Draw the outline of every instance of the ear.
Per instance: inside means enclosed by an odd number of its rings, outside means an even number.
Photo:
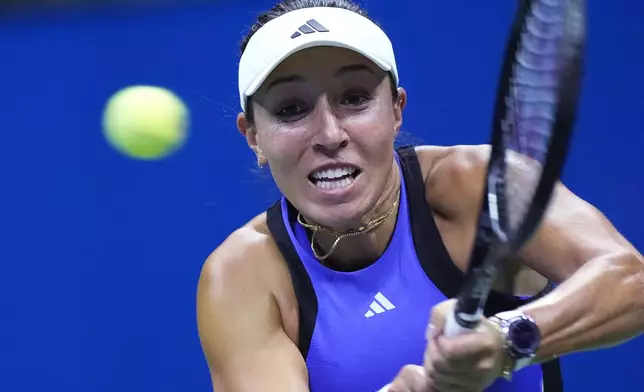
[[[237,115],[237,126],[239,131],[246,139],[248,145],[255,154],[257,158],[257,163],[260,167],[266,165],[266,159],[261,149],[258,144],[257,139],[257,133],[254,127],[250,125],[246,117],[245,113],[242,112]]]
[[[394,128],[397,135],[402,127],[403,119],[403,111],[406,105],[407,99],[407,94],[405,89],[399,86],[398,91],[398,96],[395,102],[393,107],[394,113],[395,126]]]

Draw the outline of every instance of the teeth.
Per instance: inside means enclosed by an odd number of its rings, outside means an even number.
[[[353,174],[356,169],[349,167],[345,167],[341,168],[331,169],[317,171],[312,174],[312,177],[316,179],[334,179]]]
[[[325,190],[336,189],[341,189],[346,187],[353,183],[356,180],[352,177],[348,177],[340,180],[333,180],[329,181],[325,180],[319,180],[315,181],[315,185],[320,188]]]
[[[341,167],[339,168],[329,169],[316,171],[311,175],[312,181],[318,188],[326,190],[339,189],[347,187],[353,183],[356,179],[352,176],[356,171],[356,169],[351,167]]]

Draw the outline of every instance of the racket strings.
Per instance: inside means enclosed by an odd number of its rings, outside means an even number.
[[[586,0],[520,0],[522,4],[517,11],[513,30],[507,42],[494,117],[490,160],[488,166],[486,192],[465,282],[457,300],[452,324],[462,328],[473,328],[472,318],[479,314],[486,302],[499,268],[522,247],[538,227],[547,207],[564,163],[573,127],[581,80],[586,38]]]
[[[541,174],[542,163],[546,160],[558,103],[558,91],[562,64],[561,43],[565,30],[566,5],[564,0],[536,0],[531,3],[530,10],[522,29],[511,77],[506,103],[507,110],[504,125],[504,136],[507,149],[506,155],[507,167],[505,177],[505,192],[508,200],[506,220],[511,229],[515,229],[526,213],[530,205]]]

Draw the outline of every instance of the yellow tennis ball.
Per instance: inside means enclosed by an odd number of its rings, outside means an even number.
[[[103,128],[104,134],[110,145],[122,153],[130,157],[147,160],[159,159],[170,155],[183,145],[187,136],[189,116],[188,110],[182,100],[172,92],[164,88],[152,86],[130,86],[115,93],[108,101],[103,114]]]

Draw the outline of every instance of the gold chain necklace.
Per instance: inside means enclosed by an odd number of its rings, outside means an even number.
[[[329,257],[337,247],[340,241],[344,238],[368,233],[383,223],[390,216],[395,212],[398,206],[400,191],[398,191],[398,194],[394,203],[390,210],[381,216],[374,219],[368,222],[356,230],[352,230],[348,232],[341,234],[316,224],[305,223],[300,211],[298,212],[297,219],[299,224],[306,228],[312,230],[311,243],[311,249],[314,255],[318,260],[323,261]],[[320,231],[324,231],[336,236],[336,238],[330,250],[325,255],[319,255],[315,247],[315,234]]]

